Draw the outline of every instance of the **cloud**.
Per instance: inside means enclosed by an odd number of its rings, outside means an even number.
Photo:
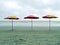
[[[60,11],[54,11],[54,15],[55,15],[60,18]]]
[[[41,1],[45,4],[53,4],[57,1],[55,0],[43,0]]]
[[[53,9],[49,8],[45,8],[47,9],[43,9],[43,12],[45,12],[45,14],[51,14],[53,11]]]
[[[22,9],[22,5],[21,7],[17,2],[7,1],[5,2],[0,3],[0,5],[1,3],[3,7],[9,10],[10,9]]]
[[[0,0],[0,11],[1,17],[12,15],[16,15],[20,17],[21,18],[22,18],[27,15],[31,14],[36,15],[40,17],[42,17],[42,16],[47,14],[51,14],[51,13],[57,16],[58,15],[59,17],[60,13],[59,14],[60,10],[60,5],[59,7],[60,2],[56,0],[2,0],[4,1]]]
[[[17,4],[19,3],[13,2],[5,2],[4,6],[7,8],[8,8],[18,9],[23,8]]]
[[[27,5],[31,6],[39,10],[42,9],[49,7],[53,7],[51,6],[54,5],[56,1],[57,0],[22,0],[20,1]]]
[[[0,12],[4,12],[2,13],[7,12],[7,13],[10,12],[10,13],[13,12],[18,11],[23,9],[23,8],[18,2],[12,1],[4,1],[0,3]]]

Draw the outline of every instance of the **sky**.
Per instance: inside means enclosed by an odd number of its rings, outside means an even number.
[[[40,19],[41,21],[43,19],[44,20],[42,17],[42,16],[49,15],[49,14],[54,15],[58,17],[59,18],[53,20],[60,20],[60,0],[0,0],[0,20],[6,20],[4,18],[8,16],[14,15],[15,16],[19,17],[21,21],[22,20],[23,20],[25,16],[32,15],[38,16]]]

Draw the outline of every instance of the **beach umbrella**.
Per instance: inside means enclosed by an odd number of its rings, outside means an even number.
[[[49,19],[49,32],[51,29],[51,19],[56,18],[58,18],[56,16],[52,15],[48,15],[41,17],[44,18]]]
[[[13,30],[13,20],[18,20],[19,18],[15,16],[9,16],[3,19],[8,19],[12,20],[12,32]]]
[[[29,16],[24,17],[24,19],[31,19],[31,26],[31,30],[33,30],[33,20],[32,19],[39,19],[39,17],[33,15],[29,15]]]

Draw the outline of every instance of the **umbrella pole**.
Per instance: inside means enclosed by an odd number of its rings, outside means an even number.
[[[49,18],[49,33],[51,29],[51,20]]]
[[[13,18],[12,20],[12,33],[13,31]]]
[[[33,30],[33,20],[31,18],[31,30]]]

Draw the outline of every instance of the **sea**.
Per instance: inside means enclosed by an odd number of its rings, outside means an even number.
[[[39,26],[44,27],[48,27],[49,25],[53,27],[60,26],[60,21],[49,21],[51,22],[47,21],[31,21],[33,22],[29,21],[13,21],[13,25],[16,26],[26,26],[30,27],[32,25],[35,27],[41,27]],[[12,21],[0,21],[0,26],[11,26],[12,25]]]
[[[31,30],[31,28],[32,26],[34,30],[49,30],[49,26],[51,29],[52,30],[59,30],[60,26],[60,21],[49,21],[51,22],[47,21],[31,21],[33,22],[29,21],[13,21],[13,27],[15,31],[15,29],[18,30],[16,29],[21,30]],[[11,29],[12,27],[12,21],[0,21],[0,30],[3,30],[1,29],[5,30],[4,29],[7,30]]]
[[[12,24],[12,21],[0,21],[0,45],[60,45],[60,21],[49,21],[51,22],[47,21],[31,21],[33,22],[29,21],[13,21],[13,25]],[[13,26],[13,32],[12,30],[12,26]]]

